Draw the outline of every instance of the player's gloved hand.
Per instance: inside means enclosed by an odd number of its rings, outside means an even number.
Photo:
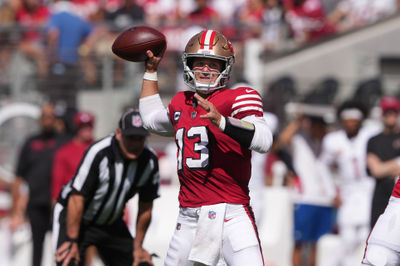
[[[135,247],[133,255],[134,255],[134,261],[133,266],[145,265],[152,266],[154,265],[152,261],[151,255],[144,249]]]
[[[62,266],[78,265],[80,259],[79,254],[78,244],[75,242],[66,241],[57,249],[56,254],[56,260],[57,264],[62,262]]]
[[[162,58],[162,55],[158,56],[160,57],[155,56],[151,50],[147,50],[146,53],[148,58],[145,62],[145,71],[149,73],[156,72],[158,68],[158,66]]]
[[[214,125],[219,126],[221,119],[222,116],[221,115],[218,111],[214,104],[210,102],[202,97],[197,93],[195,93],[194,96],[198,102],[198,105],[208,112],[207,114],[199,116],[201,117],[199,118],[205,119],[209,119]]]

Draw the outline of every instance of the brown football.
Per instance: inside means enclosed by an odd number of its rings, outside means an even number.
[[[138,62],[145,61],[147,58],[146,51],[150,50],[156,55],[160,55],[165,52],[166,46],[166,39],[164,34],[157,30],[153,28],[146,26],[136,26],[128,29],[119,34],[112,46],[112,52],[121,58],[129,61]]]

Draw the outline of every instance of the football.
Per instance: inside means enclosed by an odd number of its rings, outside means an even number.
[[[162,55],[166,48],[166,39],[164,34],[157,30],[151,27],[145,26],[136,26],[128,29],[119,34],[112,45],[112,52],[121,58],[129,61],[138,62],[145,61],[147,58],[146,51],[150,50],[157,56]]]

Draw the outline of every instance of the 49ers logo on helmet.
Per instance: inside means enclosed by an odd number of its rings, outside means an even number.
[[[234,54],[234,50],[232,45],[230,41],[228,41],[228,45],[230,50],[232,53],[233,54]]]

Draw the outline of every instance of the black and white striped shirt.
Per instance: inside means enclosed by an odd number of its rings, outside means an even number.
[[[123,215],[123,212],[126,202],[137,193],[139,194],[139,201],[146,202],[150,202],[159,196],[159,184],[158,161],[156,154],[150,148],[146,147],[138,159],[134,160],[124,159],[121,153],[119,145],[114,135],[110,135],[92,144],[86,152],[81,162],[73,179],[62,189],[58,201],[65,206],[70,192],[74,190],[85,197],[85,208],[83,214],[83,218],[85,221],[99,225],[111,224]]]

